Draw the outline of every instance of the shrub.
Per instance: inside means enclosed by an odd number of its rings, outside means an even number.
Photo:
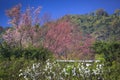
[[[31,59],[45,61],[48,59],[52,59],[53,58],[52,53],[53,52],[51,52],[47,49],[43,47],[36,47],[30,46],[26,48],[14,47],[12,47],[6,44],[7,43],[2,43],[0,46],[0,57],[4,58],[2,59],[7,59],[11,60],[11,58],[19,58],[24,57],[26,59]]]
[[[27,47],[29,48],[25,48],[23,51],[23,54],[24,58],[29,59],[34,59],[38,60],[45,61],[48,59],[52,59],[53,58],[52,54],[48,49],[41,47],[35,48],[37,47]]]
[[[96,54],[103,54],[104,55],[104,59],[109,62],[112,62],[117,60],[118,62],[120,58],[120,42],[109,42],[100,41],[96,42],[93,46],[93,48]]]
[[[0,56],[7,59],[11,60],[11,54],[12,56],[11,49],[6,43],[5,43],[0,43]]]

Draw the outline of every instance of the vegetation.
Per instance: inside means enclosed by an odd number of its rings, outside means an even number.
[[[94,12],[90,13],[86,15],[67,15],[55,21],[50,21],[50,20],[49,16],[45,15],[41,18],[39,16],[39,12],[40,14],[41,6],[36,9],[28,8],[24,11],[21,11],[21,5],[17,5],[12,8],[6,11],[7,16],[10,18],[10,23],[13,27],[6,28],[0,27],[0,80],[55,80],[68,80],[66,79],[73,80],[119,80],[120,78],[119,74],[120,70],[119,65],[120,67],[120,14],[120,10],[118,9],[111,15],[110,15],[103,9],[99,9]],[[83,60],[88,59],[95,59],[100,60],[100,62],[88,63],[64,63],[66,64],[59,63],[55,61],[57,59],[79,59]],[[43,19],[42,24],[44,25],[40,25],[40,20],[41,20]]]
[[[62,18],[62,20],[67,19],[65,20],[71,21],[71,23],[79,27],[80,30],[82,31],[83,35],[87,34],[91,34],[96,40],[100,40],[104,41],[103,40],[107,41],[111,40],[112,41],[117,41],[115,40],[119,41],[120,39],[120,33],[119,35],[120,31],[120,25],[119,27],[120,23],[120,17],[119,13],[120,12],[116,13],[116,11],[115,9],[115,13],[114,13],[110,15],[105,11],[102,9],[98,10],[100,9],[96,10],[95,12],[88,13],[90,14],[82,15],[67,15]],[[99,13],[100,14],[102,15],[98,15],[98,13],[99,12],[101,11],[103,12]],[[107,16],[103,15],[102,14],[107,14]],[[119,14],[117,15],[115,14]]]
[[[95,43],[93,49],[94,49],[96,54],[103,54],[104,56],[104,58],[107,62],[120,61],[119,58],[120,60],[120,42],[109,42],[99,41]]]

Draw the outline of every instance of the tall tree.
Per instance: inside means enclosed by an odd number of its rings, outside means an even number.
[[[4,29],[1,25],[0,28],[0,34]]]
[[[36,8],[38,9],[28,8],[27,8],[25,12],[21,13],[21,10],[20,5],[16,5],[18,6],[15,6],[9,10],[7,10],[7,14],[9,18],[10,16],[11,22],[11,23],[13,26],[9,29],[7,30],[3,36],[3,39],[9,44],[13,46],[13,45],[15,46],[17,45],[18,47],[18,45],[22,47],[23,46],[28,46],[28,44],[30,44],[34,45],[38,43],[38,41],[40,34],[40,28],[35,26],[37,25],[35,24],[39,24],[39,16],[38,16],[40,12],[41,8],[41,7]]]
[[[41,18],[42,24],[43,24],[47,23],[51,21],[51,15],[49,13],[45,13]]]
[[[116,9],[114,12],[115,15],[118,16],[120,15],[120,9]]]
[[[21,5],[19,5],[21,4],[17,5],[6,11],[6,15],[11,19],[9,23],[10,23],[14,26],[18,26],[20,21],[21,15]]]
[[[103,9],[99,9],[97,10],[96,11],[96,15],[99,16],[108,16],[108,13]]]
[[[91,37],[87,38],[89,37],[83,37],[79,29],[75,26],[74,26],[68,21],[62,20],[64,21],[60,21],[53,23],[52,23],[48,25],[49,27],[48,31],[47,31],[44,42],[44,46],[50,50],[55,53],[55,55],[59,56],[63,55],[63,56],[67,57],[68,53],[73,53],[78,54],[79,58],[82,58],[81,54],[82,55],[84,55],[84,57],[91,53],[90,48],[92,41]]]

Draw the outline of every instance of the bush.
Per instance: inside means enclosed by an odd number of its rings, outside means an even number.
[[[23,55],[25,59],[33,59],[37,60],[46,61],[48,59],[52,59],[53,57],[51,52],[47,49],[42,47],[38,48],[34,47],[27,47],[29,48],[25,48],[23,51]]]
[[[109,62],[118,61],[120,61],[120,42],[109,42],[100,41],[96,42],[93,46],[93,50],[94,50],[96,54],[103,54],[104,55],[104,59]]]
[[[23,58],[21,58],[17,59],[19,58],[14,59],[16,58],[13,59],[12,57],[11,61],[7,60],[1,61],[0,64],[0,80],[25,80],[23,79],[19,79],[19,73],[21,72],[18,72],[22,69],[27,68],[25,67],[30,66],[36,61],[30,60],[26,60]]]
[[[7,59],[11,60],[11,58],[19,58],[24,57],[26,59],[31,59],[45,61],[48,59],[52,59],[53,58],[52,53],[53,52],[51,52],[47,49],[43,47],[36,47],[30,46],[26,48],[14,47],[9,46],[5,43],[4,43],[0,45],[0,57],[4,58],[2,59]]]
[[[7,59],[11,60],[11,56],[12,54],[11,49],[6,43],[2,43],[2,45],[0,42],[0,56]]]
[[[0,80],[23,80],[25,80],[19,77],[20,70],[26,68],[27,66],[31,66],[34,63],[38,62],[38,61],[42,63],[44,63],[46,60],[51,59],[49,60],[53,59],[52,53],[47,49],[42,47],[38,47],[38,48],[32,46],[26,47],[28,48],[13,47],[8,46],[6,43],[2,43],[0,46]]]
[[[120,69],[119,65],[120,67],[120,42],[111,42],[107,41],[109,42],[102,41],[98,41],[100,42],[96,42],[93,47],[94,50],[96,54],[96,59],[100,58],[103,62],[104,64],[103,70],[104,72],[102,75],[102,76],[104,79],[105,80],[119,80],[120,79],[119,75]]]

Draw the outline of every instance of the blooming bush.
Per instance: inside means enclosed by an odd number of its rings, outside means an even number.
[[[50,62],[50,60],[47,60],[45,64],[44,65],[41,63],[35,63],[31,66],[30,66],[23,70],[20,70],[20,72],[19,76],[24,78],[26,80],[44,80],[42,79],[47,80],[65,80],[70,79],[68,80],[76,79],[78,80],[80,79],[84,80],[82,79],[93,79],[98,80],[96,79],[101,78],[101,76],[103,73],[103,66],[105,65],[99,64],[97,61],[94,65],[89,63],[78,63],[72,64],[72,65],[68,63],[69,64],[64,65],[56,62],[54,61],[55,62]]]

